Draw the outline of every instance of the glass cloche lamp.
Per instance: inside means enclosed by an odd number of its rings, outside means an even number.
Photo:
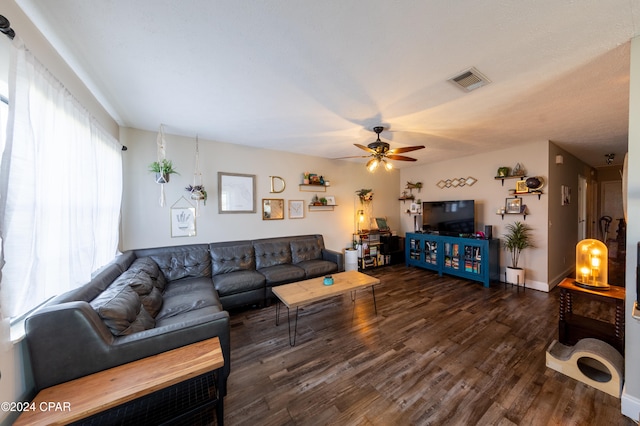
[[[608,283],[608,271],[607,267],[608,261],[608,251],[606,245],[600,241],[595,239],[586,239],[579,242],[576,246],[576,285],[585,288],[595,290],[608,290],[610,287]]]

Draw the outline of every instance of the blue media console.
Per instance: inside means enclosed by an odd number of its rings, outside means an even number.
[[[436,271],[441,277],[443,273],[481,282],[485,287],[489,287],[491,281],[499,281],[500,277],[499,257],[500,241],[496,239],[488,240],[437,235],[425,233],[407,233],[405,241],[405,257],[407,266],[416,266]]]

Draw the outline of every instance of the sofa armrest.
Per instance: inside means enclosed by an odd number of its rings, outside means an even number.
[[[323,260],[334,262],[338,265],[338,272],[344,272],[344,257],[343,253],[342,253],[324,248],[322,250],[322,256]]]
[[[228,312],[224,311],[208,313],[184,322],[151,329],[125,336],[114,337],[99,317],[87,302],[75,301],[43,308],[27,318],[25,326],[27,344],[29,351],[34,381],[37,391],[74,379],[216,336],[219,337],[225,361],[224,374],[226,380],[230,371],[230,333]]]
[[[107,328],[105,324],[87,302],[81,301],[73,301],[45,307],[27,318],[25,323],[26,339],[30,357],[34,381],[38,390],[89,374],[95,370],[96,359],[100,354],[107,353],[115,338]]]

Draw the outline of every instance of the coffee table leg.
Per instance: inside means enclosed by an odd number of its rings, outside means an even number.
[[[276,326],[280,325],[279,324],[280,306],[280,301],[278,300],[276,304]]]
[[[289,329],[289,338],[290,346],[295,346],[296,335],[297,331],[297,326],[299,309],[297,306],[296,309],[294,327],[293,333],[293,337],[292,339],[291,324],[290,314],[290,310],[287,306],[287,313]]]
[[[374,305],[374,309],[376,316],[377,314],[377,307],[375,293],[374,287],[372,284],[371,289],[372,287],[372,292]]]

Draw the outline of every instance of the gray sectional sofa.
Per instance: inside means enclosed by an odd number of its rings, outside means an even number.
[[[342,253],[326,250],[321,234],[299,236],[154,248],[127,251],[97,273],[88,284],[57,297],[28,317],[25,323],[26,337],[35,385],[38,390],[109,368],[213,337],[219,337],[225,361],[223,373],[226,380],[230,372],[230,341],[228,309],[246,305],[264,306],[270,302],[273,286],[345,270]]]

